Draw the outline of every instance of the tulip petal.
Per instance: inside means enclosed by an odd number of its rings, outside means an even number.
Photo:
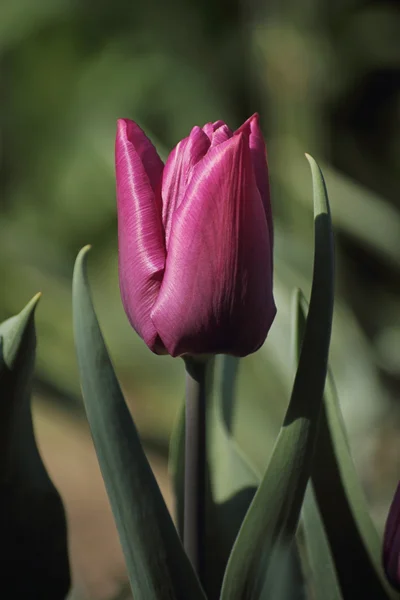
[[[189,353],[226,353],[242,356],[254,351],[263,343],[275,315],[275,307],[272,294],[272,281],[269,233],[266,225],[263,206],[255,180],[246,136],[239,134],[210,149],[195,168],[184,198],[174,215],[164,278],[158,297],[151,314],[152,320],[168,352],[173,356]]]
[[[209,138],[211,142],[215,131],[226,124],[223,122],[225,121],[219,120],[214,122],[209,122],[204,125],[202,129],[204,133],[209,137],[207,138]]]
[[[118,123],[115,151],[118,217],[119,269],[120,288],[123,304],[131,324],[137,332],[154,351],[159,343],[156,331],[150,317],[150,312],[157,296],[165,267],[165,252],[161,214],[161,201],[159,194],[163,165],[154,147],[139,127],[131,121],[120,119]]]
[[[398,589],[400,589],[400,485],[399,483],[391,505],[386,523],[383,548],[383,561],[386,574],[390,582]]]
[[[154,146],[140,127],[134,122],[128,119],[119,119],[117,125],[118,129],[117,138],[117,143],[124,143],[125,139],[132,145],[143,166],[148,178],[153,191],[156,191],[158,185],[163,171],[164,165]]]
[[[162,219],[165,232],[165,236],[166,248],[168,249],[172,220],[174,212],[180,205],[189,181],[193,167],[204,157],[211,143],[200,127],[194,127],[188,137],[178,143],[178,144],[172,151],[167,159],[162,178]]]
[[[269,229],[271,248],[273,244],[273,227],[270,194],[267,159],[266,149],[264,140],[259,123],[259,115],[256,113],[246,121],[235,133],[236,134],[244,132],[248,134],[252,160],[257,185],[263,202]]]
[[[387,561],[385,565],[385,572],[388,580],[394,588],[395,588],[400,592],[400,528],[398,528],[394,535],[392,542],[393,542],[393,547],[391,552],[388,556]]]
[[[222,126],[215,130],[215,131],[212,137],[211,143],[211,147],[213,147],[231,138],[233,134],[233,133],[229,127],[225,124],[222,125]]]

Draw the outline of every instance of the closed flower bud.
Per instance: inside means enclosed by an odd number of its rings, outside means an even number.
[[[400,591],[400,483],[399,483],[389,511],[384,534],[383,559],[384,568],[388,579],[395,588]]]
[[[123,305],[132,326],[154,353],[173,355],[221,353],[244,356],[257,350],[264,342],[276,312],[272,291],[272,256],[273,234],[265,144],[258,122],[258,115],[254,115],[234,133],[221,121],[193,128],[189,136],[178,143],[164,165],[151,142],[137,124],[129,120],[119,119],[116,142],[116,167],[119,251],[119,277]]]

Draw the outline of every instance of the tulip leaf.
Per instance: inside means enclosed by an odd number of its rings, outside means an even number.
[[[313,596],[314,600],[344,600],[341,591],[334,562],[319,509],[315,497],[313,486],[309,482],[305,494],[301,516],[301,521],[307,553],[308,562],[311,572]]]
[[[295,600],[299,598],[303,599],[307,598],[302,574],[300,568],[298,549],[294,539],[291,544],[277,540],[272,551],[268,557],[268,573],[262,573],[263,585],[262,590],[259,596],[259,600]],[[260,560],[261,572],[264,567],[266,561]],[[260,571],[260,567],[257,571],[257,576]]]
[[[314,255],[314,270],[310,306],[300,358],[289,405],[266,472],[247,513],[231,553],[223,583],[221,600],[258,600],[262,597],[273,597],[272,591],[276,583],[277,575],[274,558],[281,552],[290,554],[294,539],[305,491],[311,470],[312,459],[324,389],[332,323],[334,274],[333,239],[328,200],[322,173],[314,160],[308,156],[313,179],[315,248]]]
[[[68,592],[70,583],[66,522],[62,501],[45,468],[36,443],[31,412],[31,390],[35,359],[36,339],[34,320],[34,313],[40,294],[37,294],[20,313],[0,324],[0,450],[1,454],[0,475],[0,508],[2,516],[0,531],[1,546],[0,553],[1,575],[1,587],[3,596],[9,598],[25,597],[39,600],[63,600]],[[19,578],[15,570],[15,564],[24,576]]]
[[[234,407],[234,392],[239,360],[230,356],[217,357],[213,388],[214,392],[208,400],[207,415],[207,482],[206,513],[206,558],[204,584],[208,600],[215,600],[219,598],[223,576],[230,553],[244,517],[259,483],[260,477],[250,465],[236,444],[229,430],[231,424]],[[185,438],[185,413],[182,407],[171,439],[170,454],[170,466],[176,501],[176,512],[179,531],[183,537],[183,501]]]
[[[311,584],[315,600],[343,600],[332,555],[322,519],[316,500],[312,482],[309,480],[304,499],[301,516],[301,527],[305,543],[308,563],[311,573]],[[298,363],[306,321],[307,306],[306,301],[301,291],[297,289],[294,294],[293,309],[293,349],[295,368]]]
[[[343,598],[347,600],[358,597],[379,599],[398,598],[387,582],[381,564],[381,542],[369,513],[365,497],[353,462],[332,374],[329,369],[327,378],[316,446],[316,459],[313,465],[311,480],[319,512],[323,521],[325,533],[328,540]],[[297,302],[297,336],[300,341],[305,325],[307,310],[307,302],[299,292]]]
[[[183,548],[141,444],[139,436],[115,375],[93,307],[87,276],[86,262],[89,246],[80,251],[76,261],[73,280],[73,303],[74,333],[85,408],[99,462],[125,557],[130,583],[135,600],[205,600],[204,594]]]

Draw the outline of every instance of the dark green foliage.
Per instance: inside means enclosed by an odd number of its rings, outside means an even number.
[[[140,442],[138,434],[116,378],[97,320],[92,303],[86,272],[86,257],[88,248],[84,248],[78,256],[74,270],[73,293],[74,332],[85,407],[99,461],[124,553],[132,590],[135,600],[204,600],[204,594],[182,546]]]
[[[314,188],[315,250],[313,281],[309,314],[306,325],[302,350],[289,406],[267,470],[247,513],[231,555],[225,576],[221,596],[221,600],[258,600],[262,597],[289,593],[280,586],[290,572],[275,568],[282,555],[288,559],[287,570],[290,564],[289,557],[311,468],[311,463],[318,426],[327,366],[333,307],[333,242],[328,200],[322,174],[314,160],[308,156],[311,166]]]
[[[60,497],[45,469],[36,444],[32,421],[30,396],[35,357],[36,340],[34,322],[34,312],[39,296],[35,296],[20,314],[9,319],[0,325],[0,451],[1,455],[0,472],[0,576],[2,597],[9,599],[25,598],[35,600],[64,600],[68,592],[70,583],[66,523],[63,505]]]
[[[304,499],[301,516],[301,532],[306,550],[306,558],[309,569],[309,587],[316,600],[342,600],[342,596],[335,566],[321,514],[318,507],[312,482],[310,481],[307,487]],[[306,300],[298,288],[293,297],[293,354],[295,368],[297,368],[306,321],[306,316],[308,309]],[[313,458],[316,463],[318,458]]]
[[[332,373],[328,372],[311,479],[312,490],[305,506],[305,523],[311,560],[314,566],[314,575],[319,590],[329,583],[326,570],[321,577],[319,570],[325,566],[320,563],[323,554],[316,555],[313,545],[316,536],[321,537],[321,530],[318,522],[321,518],[335,569],[331,575],[337,576],[341,591],[341,596],[329,596],[333,598],[341,597],[345,600],[351,600],[357,597],[378,600],[386,600],[400,597],[391,588],[386,580],[381,563],[381,543],[369,513],[367,504],[351,456]],[[295,349],[298,354],[305,327],[307,304],[300,292],[296,299],[296,330]],[[320,593],[316,600],[325,600],[327,596]],[[319,513],[313,515],[310,503],[314,505],[314,510]]]

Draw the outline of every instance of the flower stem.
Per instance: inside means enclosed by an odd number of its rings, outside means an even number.
[[[208,361],[185,357],[186,375],[186,401],[185,424],[185,472],[184,495],[184,548],[200,581],[203,581],[205,545],[205,495],[206,473],[206,378],[208,367]]]

